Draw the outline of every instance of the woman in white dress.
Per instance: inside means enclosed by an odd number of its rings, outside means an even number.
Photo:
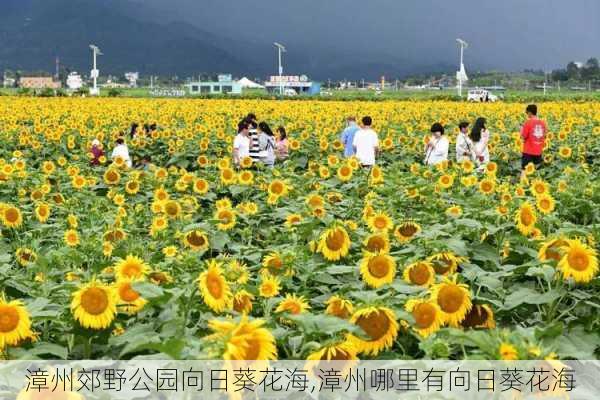
[[[449,141],[444,135],[444,127],[439,123],[434,123],[431,128],[431,136],[425,148],[425,158],[424,163],[427,165],[435,165],[447,160],[448,160]]]
[[[479,117],[475,122],[470,134],[470,138],[472,142],[475,155],[475,161],[477,164],[479,170],[483,170],[490,160],[490,156],[488,146],[490,136],[489,132],[486,128],[486,119]]]

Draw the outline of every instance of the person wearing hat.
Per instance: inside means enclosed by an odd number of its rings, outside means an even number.
[[[424,161],[425,165],[435,165],[448,159],[449,143],[448,139],[444,135],[444,127],[439,123],[434,123],[431,128],[431,136],[425,147],[425,159]]]

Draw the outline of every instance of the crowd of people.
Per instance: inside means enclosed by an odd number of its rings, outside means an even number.
[[[289,144],[285,127],[279,126],[274,133],[268,123],[263,121],[259,123],[255,114],[251,113],[239,122],[232,148],[232,157],[235,165],[239,167],[246,158],[272,169],[276,162],[286,161],[289,154]],[[380,152],[378,135],[372,128],[373,119],[369,116],[362,117],[359,125],[355,116],[351,116],[346,119],[346,126],[340,136],[340,140],[343,146],[343,155],[347,158],[356,157],[364,169],[373,167]],[[474,163],[481,172],[490,161],[490,154],[488,146],[490,142],[490,133],[487,128],[485,118],[481,117],[476,119],[471,128],[471,123],[464,121],[459,123],[455,146],[455,161],[461,163],[468,160]],[[526,107],[527,118],[522,127],[521,134],[523,142],[521,165],[522,171],[531,163],[537,167],[541,164],[547,129],[546,122],[538,118],[538,111],[535,103]],[[449,160],[450,143],[445,134],[445,127],[437,121],[430,129],[431,134],[425,144],[423,164],[433,166]],[[119,156],[129,168],[133,165],[125,139],[126,134],[122,133],[116,140],[110,157],[113,161]],[[157,129],[156,124],[145,124],[141,133],[138,124],[133,123],[128,136],[133,140],[139,135],[150,136]],[[94,139],[90,150],[92,154],[91,165],[98,165],[100,159],[105,154],[99,141]],[[143,167],[150,162],[146,156],[138,164]]]
[[[469,131],[471,123],[464,121],[458,124],[459,131],[455,142],[455,156],[456,162],[461,163],[468,160],[474,163],[479,171],[483,171],[490,160],[490,154],[488,146],[490,142],[490,133],[487,128],[485,118],[479,117],[475,121]],[[371,126],[372,118],[367,116],[362,119],[361,125],[357,124],[355,117],[348,117],[346,121],[346,127],[340,135],[340,140],[344,147],[343,153],[345,157],[356,157],[364,168],[374,166],[379,150],[379,144],[377,135]],[[521,135],[523,142],[521,169],[524,170],[530,162],[537,167],[542,163],[542,157],[547,131],[547,124],[537,116],[538,111],[535,103],[526,107],[527,118],[521,129]],[[445,128],[441,123],[435,122],[430,129],[431,135],[427,140],[425,145],[423,163],[430,167],[449,160],[450,143],[445,134]]]

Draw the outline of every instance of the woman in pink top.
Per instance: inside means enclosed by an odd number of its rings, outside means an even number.
[[[289,152],[289,145],[286,131],[284,127],[281,126],[277,128],[278,135],[278,139],[276,145],[276,156],[278,160],[284,160],[288,158]]]

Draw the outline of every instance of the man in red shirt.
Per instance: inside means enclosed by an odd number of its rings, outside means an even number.
[[[537,118],[537,107],[535,104],[527,105],[526,111],[528,118],[521,130],[521,135],[523,140],[522,159],[522,169],[524,170],[529,163],[533,163],[536,167],[542,163],[542,157],[547,131],[547,126],[545,122]]]

